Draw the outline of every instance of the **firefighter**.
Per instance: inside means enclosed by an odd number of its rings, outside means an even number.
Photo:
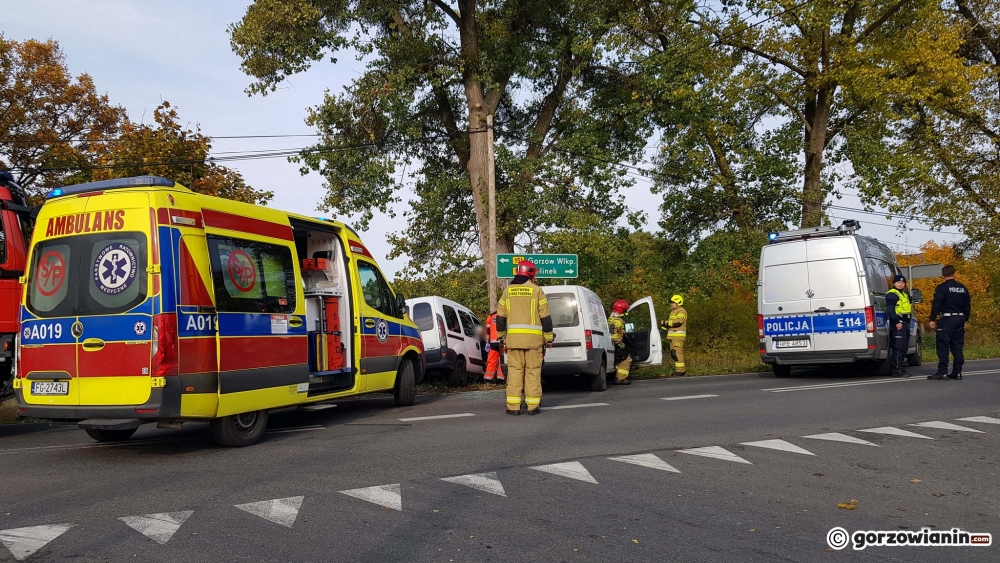
[[[909,295],[906,291],[906,278],[902,275],[896,275],[893,279],[893,288],[888,290],[886,297],[886,311],[889,318],[890,340],[891,345],[890,354],[891,377],[898,377],[904,376],[909,377],[909,373],[902,369],[903,363],[907,353],[910,336],[910,323],[913,313],[913,309]]]
[[[508,373],[506,392],[506,413],[519,416],[523,393],[528,415],[539,414],[542,391],[541,382],[541,370],[544,348],[550,347],[554,337],[547,299],[541,288],[534,283],[537,268],[531,261],[523,260],[518,263],[516,275],[504,292],[498,305],[496,322],[498,338],[507,351]]]
[[[614,384],[621,385],[628,385],[632,382],[628,378],[630,374],[630,368],[632,359],[625,340],[625,326],[624,317],[629,307],[629,303],[624,300],[618,300],[613,305],[613,311],[608,320],[612,341],[615,347],[616,379]]]
[[[675,376],[682,377],[686,375],[686,368],[684,360],[684,342],[686,335],[687,312],[683,307],[683,296],[675,294],[671,297],[670,302],[671,312],[667,321],[660,321],[662,327],[667,329],[667,336],[669,343],[669,348],[670,354],[675,363]]]
[[[502,371],[501,364],[501,360],[502,348],[499,341],[496,322],[497,318],[497,312],[493,311],[487,318],[486,323],[486,331],[488,354],[485,374],[484,379],[489,382],[498,381],[504,381],[505,377]]]

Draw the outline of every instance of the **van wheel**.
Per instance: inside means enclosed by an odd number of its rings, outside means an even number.
[[[775,376],[780,378],[789,377],[791,374],[791,365],[781,365],[774,363],[772,366]]]
[[[415,384],[414,365],[412,361],[408,359],[404,359],[401,363],[397,373],[396,382],[393,393],[395,406],[409,406],[414,403],[415,393]]]
[[[922,363],[922,354],[923,352],[921,340],[919,337],[916,342],[916,348],[915,352],[907,356],[907,362],[909,366],[920,366]]]
[[[595,392],[602,392],[607,390],[607,374],[605,360],[602,359],[598,373],[591,379],[590,391]]]
[[[213,419],[210,423],[210,428],[213,436],[218,444],[227,447],[245,447],[258,442],[267,427],[268,415],[267,411],[261,410]]]
[[[97,429],[89,428],[84,430],[91,438],[99,442],[121,442],[130,438],[139,428],[117,430],[107,429]]]
[[[449,385],[459,387],[467,385],[468,381],[468,374],[466,366],[466,361],[464,357],[460,356],[457,359],[455,368],[449,374]]]

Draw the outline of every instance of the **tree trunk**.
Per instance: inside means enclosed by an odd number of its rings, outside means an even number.
[[[805,129],[804,141],[805,149],[805,171],[801,202],[802,215],[800,224],[801,228],[815,227],[821,225],[823,217],[823,201],[826,195],[822,185],[823,158],[827,140],[831,102],[828,89],[822,88],[811,97],[815,100],[812,104],[807,103],[806,114],[808,124]]]

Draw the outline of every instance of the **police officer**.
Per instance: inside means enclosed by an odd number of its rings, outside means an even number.
[[[546,296],[534,282],[537,268],[531,261],[523,260],[518,263],[516,275],[504,292],[498,304],[496,324],[499,341],[506,347],[508,360],[508,372],[506,392],[506,413],[519,416],[523,393],[528,415],[540,413],[541,385],[541,369],[543,357],[543,347],[549,347],[554,339],[553,326]]]
[[[931,310],[929,327],[936,330],[937,355],[939,360],[937,372],[927,378],[934,380],[952,379],[962,380],[961,372],[964,361],[964,347],[965,325],[971,312],[971,301],[967,288],[955,280],[956,269],[951,265],[947,265],[942,268],[942,275],[946,280],[936,287]],[[949,350],[954,358],[952,373],[948,374]],[[940,323],[936,323],[939,313],[941,318]]]
[[[630,369],[632,358],[625,341],[625,324],[623,316],[627,311],[629,307],[629,303],[624,300],[618,300],[613,305],[613,311],[611,316],[608,320],[612,341],[615,347],[616,378],[615,383],[618,385],[629,385],[631,382],[628,378],[630,374]]]
[[[890,363],[893,377],[910,376],[902,367],[907,353],[910,334],[910,321],[912,317],[913,310],[909,294],[904,291],[906,287],[906,278],[902,275],[896,275],[893,279],[893,288],[886,293],[886,309],[889,320],[889,330],[891,346],[890,351]]]
[[[686,366],[684,360],[684,341],[686,337],[686,330],[687,314],[683,306],[684,301],[682,296],[676,294],[671,297],[670,302],[671,312],[667,321],[660,321],[661,327],[666,328],[670,354],[675,363],[675,376],[682,377],[686,375]]]

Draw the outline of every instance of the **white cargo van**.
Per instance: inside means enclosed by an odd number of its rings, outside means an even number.
[[[420,332],[423,343],[427,372],[436,371],[447,373],[449,385],[465,386],[469,380],[469,374],[480,375],[485,372],[485,363],[483,359],[483,323],[466,307],[458,303],[439,296],[428,296],[406,300],[410,316]]]
[[[839,227],[817,227],[770,234],[769,244],[762,249],[758,283],[758,323],[761,359],[772,366],[777,377],[789,376],[792,365],[851,363],[861,361],[878,362],[879,372],[888,376],[890,340],[886,323],[885,296],[894,276],[901,273],[893,253],[887,246],[872,238],[855,234],[859,227],[857,221],[847,220]],[[907,359],[910,365],[920,365],[922,357],[918,322],[913,318]],[[913,302],[921,302],[920,290],[913,290]]]
[[[607,322],[607,313],[601,300],[595,293],[584,287],[573,285],[546,286],[542,288],[547,298],[555,336],[552,348],[547,350],[542,367],[542,378],[573,376],[590,378],[591,391],[604,391],[607,386],[607,374],[614,365],[614,349]],[[626,336],[631,346],[634,365],[659,365],[662,361],[662,344],[654,307],[650,296],[632,303],[626,318]]]

